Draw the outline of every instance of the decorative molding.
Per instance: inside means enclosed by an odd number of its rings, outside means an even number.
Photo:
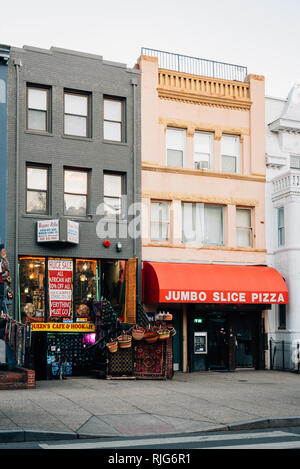
[[[227,251],[234,252],[232,251],[247,252],[252,252],[265,253],[268,251],[265,249],[259,249],[247,247],[238,247],[216,246],[211,246],[203,245],[199,246],[195,245],[189,245],[181,243],[182,244],[166,243],[162,242],[162,243],[149,242],[147,243],[142,243],[142,247],[153,247],[174,248],[184,249],[205,250],[210,250]]]
[[[220,140],[223,134],[235,135],[239,135],[241,139],[241,142],[243,142],[243,136],[250,136],[250,129],[246,127],[234,127],[222,125],[218,125],[210,123],[204,122],[197,122],[181,119],[172,118],[168,117],[159,117],[158,122],[159,124],[164,126],[164,131],[168,127],[184,128],[187,129],[187,136],[194,136],[195,131],[202,131],[213,132],[215,140]]]
[[[259,201],[255,199],[248,199],[233,197],[219,197],[200,194],[190,193],[169,192],[155,191],[142,191],[142,198],[148,199],[163,200],[178,200],[183,202],[208,203],[216,204],[221,205],[232,205],[241,206],[254,207],[259,205]]]
[[[205,177],[213,177],[227,179],[231,179],[248,181],[265,183],[267,178],[263,175],[257,176],[245,175],[233,173],[217,172],[218,171],[202,170],[185,168],[181,168],[165,166],[159,165],[144,161],[142,164],[142,170],[146,171],[163,172],[167,173],[187,175]]]
[[[179,101],[187,103],[197,104],[246,111],[251,108],[252,102],[250,99],[250,84],[246,82],[240,82],[206,77],[168,70],[159,69],[158,76],[158,86],[157,90],[159,98],[170,100]]]

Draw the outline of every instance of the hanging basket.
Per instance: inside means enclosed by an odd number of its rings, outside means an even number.
[[[132,328],[132,335],[133,339],[138,340],[142,340],[144,336],[145,333],[144,328],[140,327],[136,327]]]
[[[165,340],[169,339],[170,335],[170,331],[166,329],[161,329],[157,331],[159,339],[160,340]]]
[[[159,336],[158,335],[156,331],[149,331],[144,333],[144,338],[148,343],[155,343],[158,339]]]
[[[118,348],[118,341],[116,340],[109,342],[106,344],[106,346],[111,353],[113,353],[117,352]]]
[[[132,336],[128,334],[123,333],[123,334],[118,337],[118,339],[119,347],[123,349],[126,348],[130,348],[132,343]]]

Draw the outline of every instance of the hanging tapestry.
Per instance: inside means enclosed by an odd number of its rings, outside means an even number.
[[[166,362],[166,341],[159,341],[153,344],[150,344],[142,340],[136,347],[135,366],[135,377],[145,379],[147,378],[152,379],[162,379],[167,377]]]

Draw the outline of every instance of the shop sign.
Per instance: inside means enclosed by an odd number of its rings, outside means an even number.
[[[172,290],[160,290],[160,301],[174,303],[174,302],[187,303],[226,303],[230,304],[234,303],[257,304],[284,304],[288,302],[288,293],[282,292],[252,292],[220,291],[194,291]]]
[[[61,317],[63,318],[70,317],[72,312],[72,288],[73,268],[73,264],[72,260],[49,260],[48,263],[49,291],[49,303],[50,317]]]
[[[83,332],[87,333],[95,331],[95,325],[91,323],[31,323],[31,331],[36,332]]]
[[[60,220],[57,219],[53,220],[46,220],[38,221],[37,224],[37,241],[40,242],[59,241],[59,221]]]
[[[79,244],[79,224],[80,223],[69,220],[67,220],[67,241],[74,244]]]

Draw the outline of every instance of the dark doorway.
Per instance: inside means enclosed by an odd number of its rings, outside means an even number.
[[[257,315],[254,313],[238,313],[235,318],[236,344],[236,361],[235,368],[251,368],[255,367],[256,358],[257,338],[256,330],[257,322]]]
[[[228,346],[228,328],[227,324],[226,313],[220,313],[209,313],[208,328],[208,369],[228,369],[228,357],[229,353]]]

